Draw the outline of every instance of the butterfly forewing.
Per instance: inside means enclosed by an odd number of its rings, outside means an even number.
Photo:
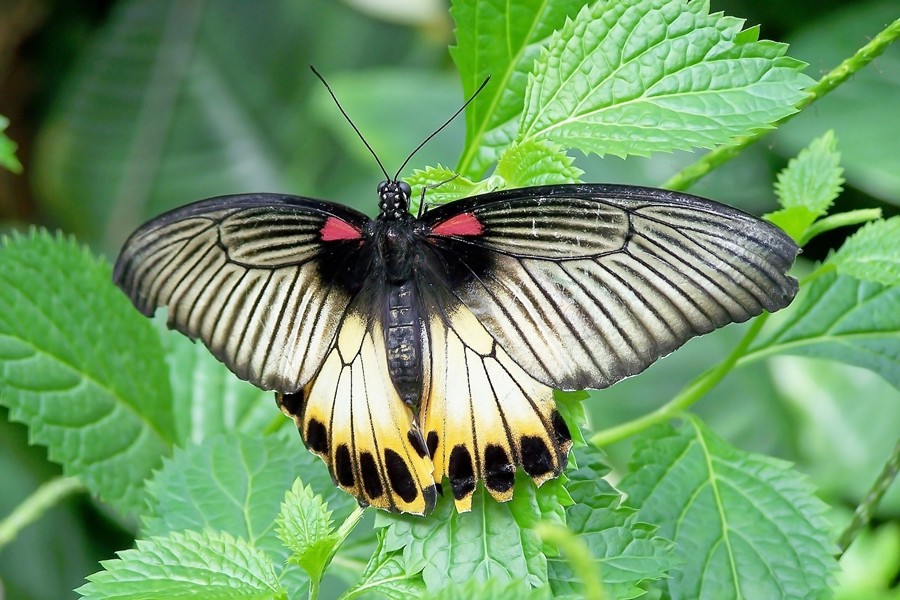
[[[366,271],[365,257],[361,255],[362,235],[369,218],[344,206],[290,196],[262,194],[221,197],[196,203],[163,215],[136,231],[125,244],[116,265],[114,279],[144,314],[151,315],[157,307],[168,307],[168,325],[203,343],[239,376],[263,388],[292,393],[311,379],[320,367],[346,309],[361,280],[357,270]]]
[[[629,186],[572,185],[508,190],[463,200],[429,212],[423,217],[430,232],[428,239],[451,275],[453,294],[472,311],[485,328],[522,368],[547,385],[564,389],[601,388],[639,372],[692,337],[788,304],[796,292],[797,282],[785,274],[799,250],[778,228],[729,207],[688,195]]]

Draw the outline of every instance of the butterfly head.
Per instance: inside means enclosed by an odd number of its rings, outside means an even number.
[[[380,219],[397,220],[405,218],[409,216],[409,207],[410,203],[411,189],[409,185],[402,181],[388,180],[380,183],[378,188]]]

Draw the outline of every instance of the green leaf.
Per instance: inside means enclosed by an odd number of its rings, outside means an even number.
[[[652,152],[708,148],[772,126],[775,121],[796,111],[793,106],[804,97],[802,89],[813,81],[800,73],[803,63],[784,56],[786,45],[758,40],[758,29],[741,30],[742,20],[709,13],[708,2],[679,0],[629,0],[620,2],[601,2],[586,8],[556,33],[538,60],[526,92],[525,109],[517,140],[548,139],[586,153],[647,156]]]
[[[412,188],[410,211],[414,214],[418,213],[423,188],[425,188],[425,201],[427,207],[432,207],[470,196],[491,191],[501,183],[497,180],[491,178],[478,182],[474,182],[438,164],[438,167],[429,167],[423,170],[416,169],[411,176],[404,179]]]
[[[587,545],[593,555],[597,570],[609,597],[619,599],[634,598],[644,594],[646,585],[651,581],[664,578],[681,563],[674,558],[674,544],[657,535],[659,528],[637,521],[637,510],[621,505],[621,495],[603,478],[610,471],[602,462],[602,453],[594,448],[584,448],[576,451],[580,469],[567,471],[569,479],[567,487],[575,503],[566,509],[568,527]],[[548,558],[549,580],[554,594],[580,594],[581,583],[567,560],[562,557]]]
[[[454,0],[450,12],[456,24],[456,44],[450,51],[461,77],[466,98],[474,93],[486,76],[491,75],[491,81],[466,111],[466,144],[457,169],[464,176],[479,177],[515,137],[529,74],[543,46],[553,32],[563,26],[567,17],[574,16],[581,2],[551,2],[544,0],[520,0],[512,5],[506,0]]]
[[[423,600],[466,600],[479,599],[502,600],[550,600],[551,596],[546,588],[531,588],[520,581],[507,581],[499,579],[490,579],[485,581],[477,580],[467,580],[463,583],[453,583],[440,590],[424,594],[419,597]]]
[[[800,152],[798,156],[790,160],[787,167],[779,173],[775,188],[783,209],[767,215],[768,219],[783,229],[795,239],[801,239],[804,233],[817,218],[826,214],[841,191],[844,182],[842,169],[840,165],[840,154],[836,149],[836,140],[832,131],[828,131]]]
[[[165,328],[164,319],[154,319],[165,351],[173,397],[174,414],[179,443],[191,442],[197,445],[210,436],[225,433],[261,433],[278,414],[272,392],[265,392],[238,378],[213,356],[203,344],[191,342],[187,337]]]
[[[8,119],[0,115],[0,166],[4,167],[14,173],[22,173],[22,166],[15,154],[17,145],[4,134],[4,130],[8,127],[9,123]]]
[[[40,233],[6,238],[0,244],[0,402],[10,408],[10,419],[28,424],[32,442],[47,446],[50,459],[63,465],[66,474],[79,476],[92,492],[128,515],[144,510],[144,481],[170,451],[176,434],[172,417],[171,394],[159,339],[151,323],[134,310],[127,298],[112,285],[110,267],[71,240]]]
[[[830,359],[870,369],[878,373],[895,386],[900,387],[900,290],[900,286],[887,287],[876,283],[862,281],[830,271],[817,276],[805,286],[789,308],[782,312],[776,328],[760,337],[749,353],[742,358],[739,364],[778,354],[791,354]]]
[[[557,498],[557,490],[548,483],[537,490],[527,477],[518,477],[513,500],[506,503],[497,503],[480,488],[474,494],[472,509],[469,513],[457,514],[450,494],[440,498],[433,514],[428,518],[380,513],[376,517],[376,526],[386,526],[385,552],[402,550],[405,565],[424,565],[422,576],[429,591],[438,590],[454,582],[471,578],[476,580],[523,581],[533,588],[545,585],[547,580],[546,561],[541,542],[527,525],[545,517],[546,512],[537,497]]]
[[[716,436],[695,417],[689,417],[678,430],[665,425],[645,432],[636,442],[632,472],[619,485],[628,496],[628,503],[639,509],[638,520],[660,524],[659,534],[675,541],[683,566],[673,572],[668,589],[673,598],[801,598],[826,596],[837,565],[832,556],[835,549],[827,539],[828,527],[824,517],[827,508],[814,494],[809,484],[785,462],[761,455],[742,452]]]
[[[315,494],[309,486],[304,487],[299,477],[294,483],[292,489],[285,494],[285,498],[276,521],[278,537],[292,553],[288,560],[301,566],[317,585],[338,548],[357,524],[363,513],[361,509],[356,510],[337,531],[333,527],[330,510],[321,496]]]
[[[837,252],[830,256],[827,262],[836,266],[839,273],[862,280],[875,282],[888,286],[900,286],[900,216],[869,223],[861,228],[844,242]]]
[[[425,592],[425,585],[420,574],[425,562],[417,564],[409,564],[403,558],[401,551],[384,551],[385,534],[381,529],[378,536],[378,545],[360,580],[341,596],[341,600],[350,600],[358,596],[374,591],[392,600],[405,600],[409,598],[421,598]]]
[[[574,161],[561,146],[546,140],[533,140],[518,144],[512,144],[500,156],[495,175],[502,177],[505,182],[504,187],[512,188],[542,185],[573,183],[579,181],[583,171],[573,165]]]
[[[88,576],[88,583],[75,591],[92,600],[154,600],[158,598],[178,599],[185,598],[221,599],[282,600],[287,598],[286,592],[280,587],[271,561],[265,554],[243,540],[224,533],[210,532],[198,533],[189,531],[137,541],[136,549],[119,552],[119,559],[101,562],[105,570]]]
[[[591,397],[587,391],[578,391],[570,392],[558,390],[554,390],[554,399],[558,409],[568,427],[574,442],[577,445],[585,445],[586,441],[583,434],[582,428],[587,426],[588,420],[584,404],[584,401]]]

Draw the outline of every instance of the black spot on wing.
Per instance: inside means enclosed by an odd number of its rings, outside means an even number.
[[[416,483],[410,471],[402,457],[396,452],[390,449],[385,449],[384,453],[385,463],[390,483],[392,488],[405,502],[410,503],[418,496],[418,491]]]
[[[329,447],[328,442],[328,433],[325,425],[316,419],[311,419],[308,424],[306,430],[305,441],[309,449],[316,453],[323,454],[327,453]]]
[[[303,408],[304,410],[305,398],[303,392],[301,391],[293,394],[278,394],[276,397],[279,406],[289,414],[295,417],[302,418]]]
[[[376,463],[373,455],[369,452],[362,452],[360,456],[360,470],[366,495],[373,500],[379,498],[384,492]]]
[[[554,470],[554,461],[549,449],[541,438],[536,436],[523,436],[520,441],[523,468],[528,475],[532,477],[539,477],[551,472]]]
[[[347,445],[342,444],[337,447],[334,459],[334,470],[338,483],[342,486],[350,488],[354,487],[355,481],[349,449]]]
[[[484,456],[485,468],[485,484],[490,490],[501,493],[509,490],[513,487],[515,479],[515,467],[510,460],[506,452],[501,446],[495,444],[491,444],[486,447]]]
[[[430,431],[427,436],[427,446],[429,457],[433,458],[436,452],[439,442],[439,437],[436,431]]]
[[[465,497],[474,491],[476,484],[471,454],[465,446],[457,445],[452,450],[450,456],[448,474],[455,499],[459,500]]]
[[[572,439],[570,431],[565,421],[557,410],[554,410],[551,416],[551,421],[554,431],[555,440],[559,445],[560,447],[565,448],[570,443]]]
[[[437,494],[443,492],[438,484],[434,484],[424,489],[425,514],[431,513],[435,507]]]
[[[407,432],[408,440],[418,456],[421,458],[425,458],[428,454],[428,450],[419,430],[415,428]]]

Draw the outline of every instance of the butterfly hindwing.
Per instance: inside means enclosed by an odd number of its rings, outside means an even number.
[[[427,241],[448,273],[452,292],[521,367],[544,384],[563,389],[602,388],[637,373],[695,336],[787,305],[797,291],[797,282],[786,274],[799,249],[780,229],[730,207],[684,194],[626,186],[572,185],[506,190],[458,201],[426,213]]]
[[[153,220],[134,233],[125,244],[116,265],[114,278],[142,313],[151,316],[157,307],[168,306],[168,325],[203,343],[237,375],[265,389],[289,392],[297,390],[317,373],[366,266],[362,250],[363,232],[370,220],[360,213],[339,205],[291,196],[258,194],[215,198],[183,207]]]
[[[390,380],[384,346],[384,335],[381,323],[372,317],[372,311],[350,309],[339,328],[335,345],[326,358],[319,372],[300,394],[280,396],[279,403],[286,414],[293,417],[307,446],[324,460],[336,484],[364,504],[396,512],[425,514],[433,508],[436,498],[436,490],[432,476],[433,468],[411,410],[400,398]]]
[[[478,482],[483,482],[487,491],[499,502],[512,499],[516,468],[521,467],[538,485],[560,473],[565,467],[571,439],[565,424],[556,409],[552,389],[537,381],[522,370],[487,332],[467,307],[456,301],[446,301],[439,306],[436,301],[428,306],[428,358],[430,385],[425,395],[419,419],[434,466],[434,478],[438,483],[447,477],[458,509],[462,513],[471,509],[472,496]]]

